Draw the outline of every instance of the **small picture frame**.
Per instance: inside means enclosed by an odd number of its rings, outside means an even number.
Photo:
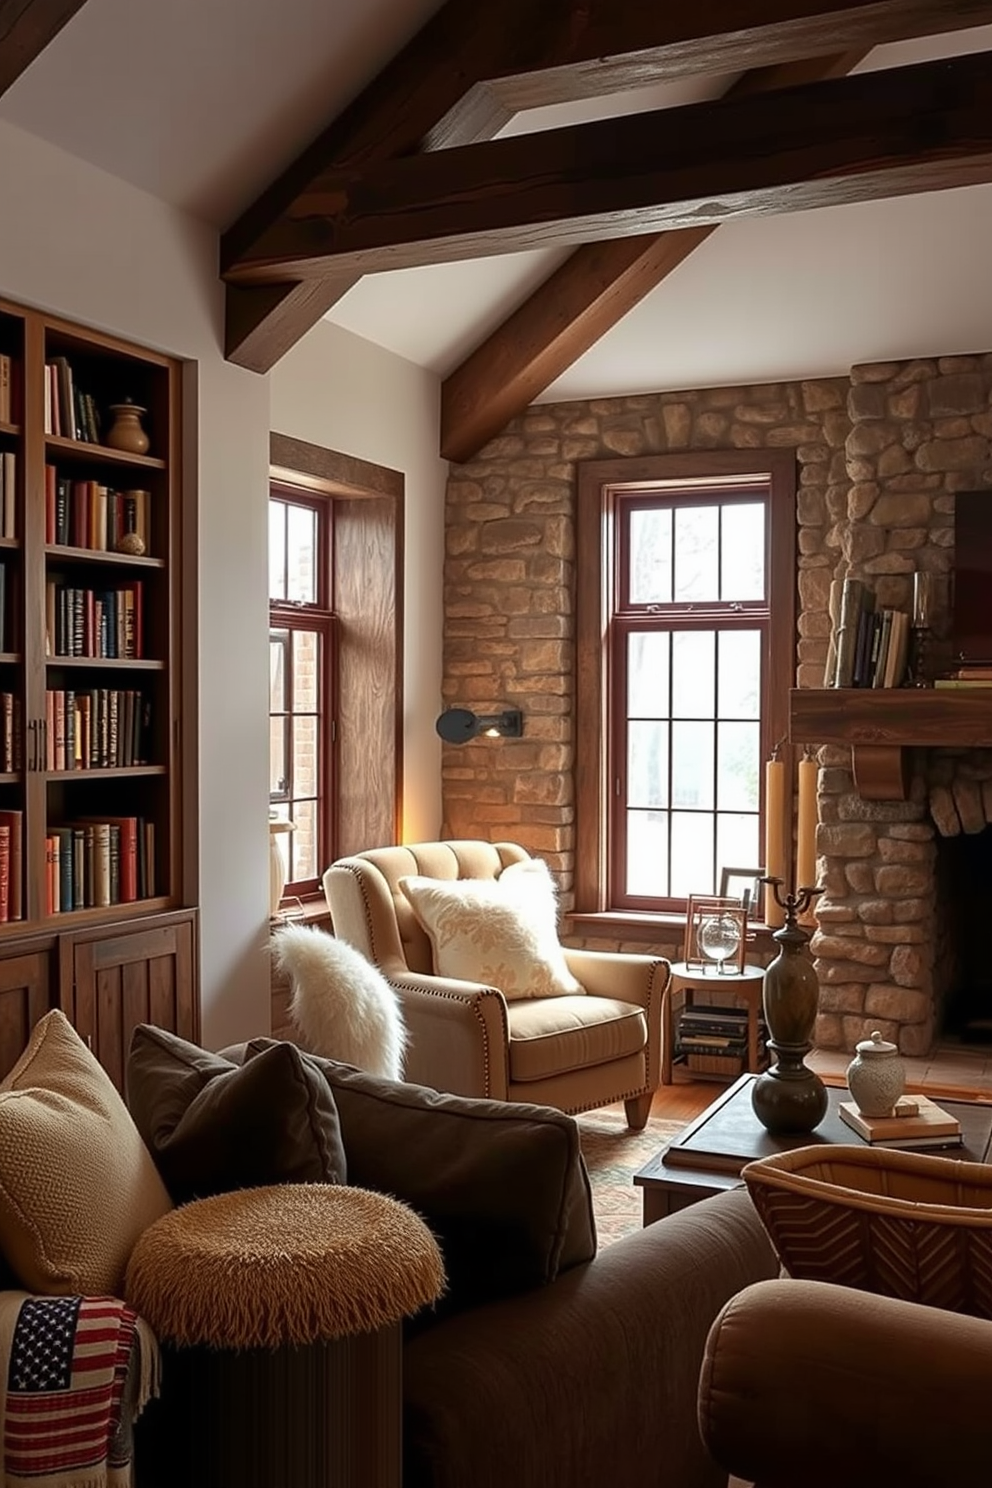
[[[761,879],[765,872],[764,868],[723,867],[720,871],[720,896],[729,898],[746,909],[750,920],[761,921]]]
[[[686,929],[683,960],[690,971],[712,972],[715,976],[740,973],[744,965],[748,912],[739,900],[726,896],[689,896],[687,903]],[[736,931],[718,956],[706,951],[700,937],[707,923],[718,919],[723,927],[733,927]]]

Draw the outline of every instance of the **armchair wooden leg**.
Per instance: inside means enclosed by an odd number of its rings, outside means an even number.
[[[643,1130],[646,1125],[651,1109],[653,1094],[651,1090],[637,1097],[629,1099],[624,1102],[628,1129],[635,1131]]]

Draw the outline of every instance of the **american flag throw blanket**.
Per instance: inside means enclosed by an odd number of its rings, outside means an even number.
[[[123,1302],[111,1297],[39,1297],[8,1291],[0,1293],[0,1378],[7,1383],[2,1405],[4,1464],[3,1488],[130,1488],[132,1480],[131,1424],[151,1395],[157,1393],[158,1349],[150,1329]]]

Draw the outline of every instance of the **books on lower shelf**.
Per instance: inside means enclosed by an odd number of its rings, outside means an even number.
[[[51,829],[46,838],[46,913],[53,914],[93,907],[105,907],[155,896],[155,830],[153,821],[138,817],[114,817],[73,822]]]
[[[869,1145],[891,1148],[953,1147],[961,1145],[962,1137],[960,1122],[928,1098],[922,1095],[911,1098],[916,1109],[915,1114],[897,1115],[876,1118],[862,1115],[854,1101],[841,1101],[839,1107],[840,1118]]]
[[[729,1078],[742,1072],[747,1066],[748,1044],[748,1014],[746,1009],[724,1006],[692,1005],[682,1010],[678,1018],[675,1056],[694,1072],[718,1074]],[[766,1030],[763,1019],[759,1023],[759,1062],[764,1063]]]

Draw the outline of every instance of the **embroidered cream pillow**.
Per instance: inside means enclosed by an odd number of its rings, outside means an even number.
[[[0,1249],[23,1285],[29,1290],[59,1295],[84,1294],[120,1294],[130,1253],[142,1231],[173,1207],[156,1167],[111,1079],[61,1012],[53,1009],[35,1025],[24,1053],[0,1084]]]
[[[530,859],[507,866],[498,879],[439,880],[416,875],[399,879],[399,885],[432,943],[434,974],[496,987],[510,1000],[584,993],[583,987],[569,972],[557,935],[557,905],[554,882],[546,863],[540,859]]]

